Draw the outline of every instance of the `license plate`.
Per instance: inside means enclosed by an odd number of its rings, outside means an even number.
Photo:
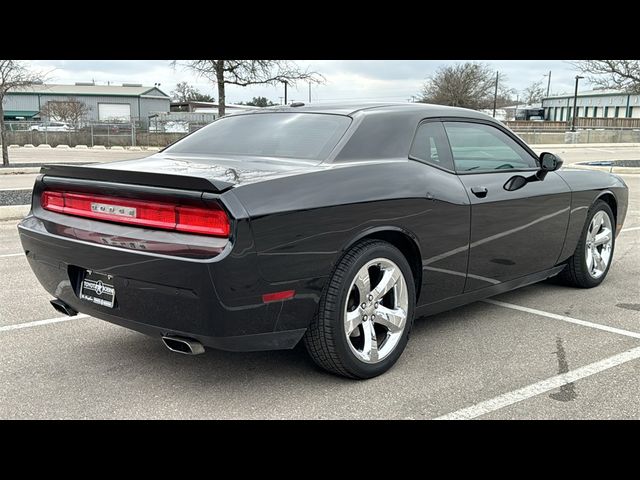
[[[115,289],[112,283],[113,276],[89,270],[85,270],[85,275],[82,282],[80,294],[80,298],[93,303],[110,308],[114,308],[115,296]]]

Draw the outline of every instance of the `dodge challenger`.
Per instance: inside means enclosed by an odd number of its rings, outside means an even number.
[[[549,151],[537,156],[515,133],[485,114],[465,109],[423,104],[379,104],[306,105],[302,104],[248,111],[223,117],[147,158],[81,166],[55,165],[43,167],[35,183],[30,214],[17,227],[28,262],[43,287],[53,296],[52,307],[70,316],[81,312],[161,339],[170,350],[186,354],[203,354],[205,347],[237,351],[292,349],[302,340],[311,357],[322,369],[351,378],[370,378],[389,370],[405,349],[414,320],[552,277],[575,287],[590,288],[601,284],[611,267],[616,237],[622,228],[628,204],[628,188],[618,176],[596,171],[560,169],[563,160]]]

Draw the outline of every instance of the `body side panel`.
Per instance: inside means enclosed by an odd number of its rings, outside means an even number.
[[[234,192],[250,214],[261,275],[269,282],[324,278],[329,276],[343,251],[366,232],[394,229],[406,232],[410,237],[418,239],[423,263],[423,278],[422,293],[419,303],[426,303],[461,293],[464,287],[467,258],[470,214],[469,200],[458,178],[454,175],[412,160],[399,160],[384,162],[358,162],[308,175],[298,175],[294,181],[285,178],[238,188]]]
[[[623,180],[616,176],[605,172],[573,169],[563,169],[557,172],[567,183],[572,190],[571,213],[564,245],[557,262],[563,262],[573,254],[575,250],[583,229],[588,211],[592,204],[600,197],[608,193],[612,194],[615,198],[617,206],[617,217],[616,222],[619,226],[617,232],[621,228],[625,218],[628,204],[628,190]]]

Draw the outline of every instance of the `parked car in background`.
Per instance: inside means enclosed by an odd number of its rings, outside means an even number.
[[[48,122],[40,124],[31,126],[30,129],[32,131],[39,131],[60,132],[64,132],[73,130],[71,126],[66,123],[60,122]]]

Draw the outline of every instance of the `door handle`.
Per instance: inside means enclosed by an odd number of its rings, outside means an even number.
[[[485,187],[472,187],[471,190],[473,194],[480,198],[485,198],[489,190]]]

